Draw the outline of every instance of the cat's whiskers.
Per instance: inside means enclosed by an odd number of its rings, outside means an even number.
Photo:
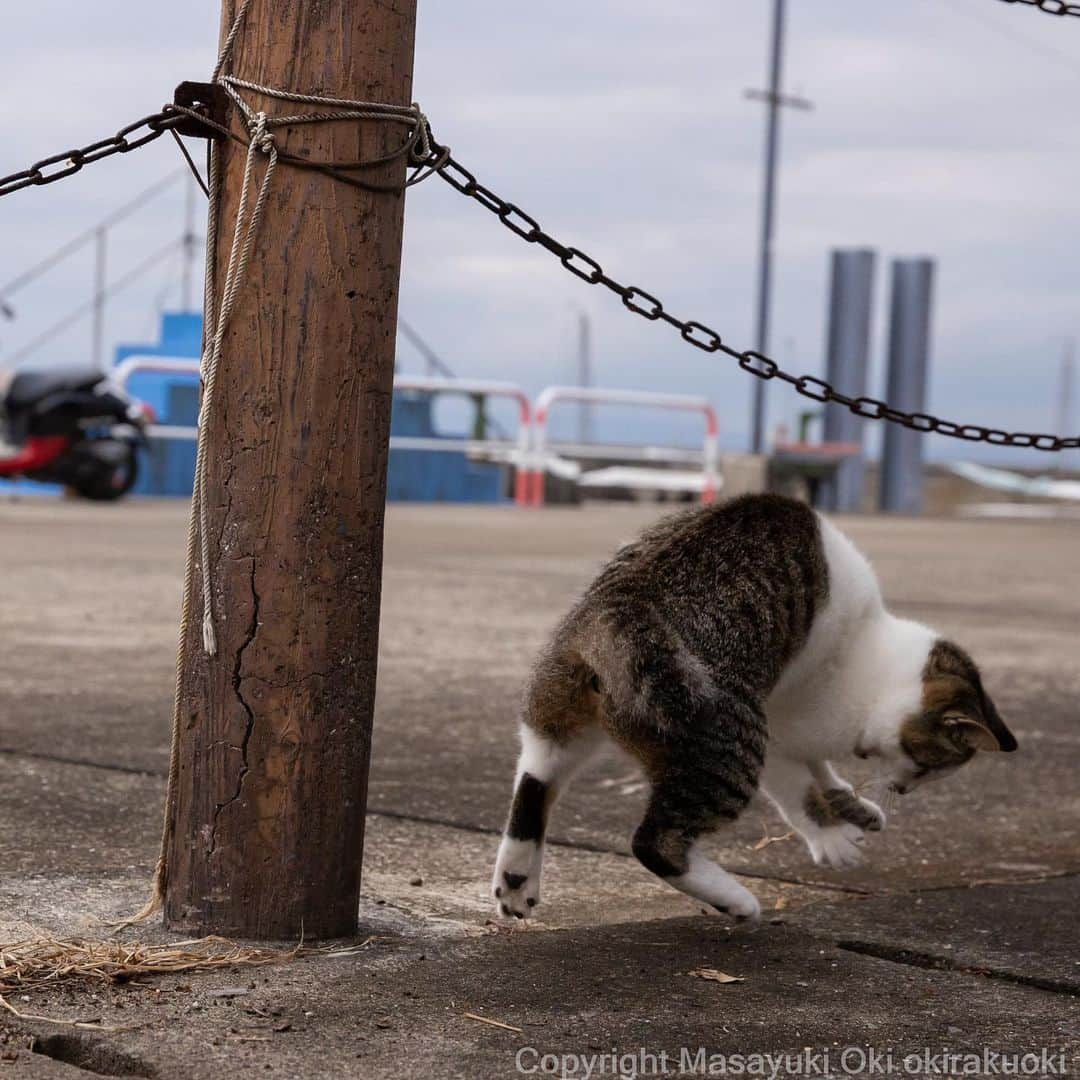
[[[857,791],[865,791],[872,800],[879,803],[887,816],[891,816],[896,806],[897,793],[890,780],[887,776],[874,776],[866,780],[858,786]]]

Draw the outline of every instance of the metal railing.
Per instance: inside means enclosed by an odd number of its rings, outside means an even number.
[[[715,500],[718,484],[718,424],[716,414],[708,400],[704,397],[612,389],[553,386],[545,389],[536,399],[533,409],[534,448],[527,479],[528,505],[539,506],[544,503],[544,479],[550,454],[547,427],[552,406],[558,401],[615,405],[694,412],[702,414],[705,421],[705,432],[702,451],[702,501],[709,504]]]
[[[464,453],[510,464],[515,467],[514,500],[517,505],[527,506],[526,465],[530,455],[532,409],[528,397],[522,389],[513,383],[499,381],[400,375],[394,377],[394,390],[433,394],[454,394],[469,397],[503,397],[515,401],[518,407],[518,421],[516,437],[513,441],[451,436],[390,436],[390,449]],[[111,373],[112,380],[125,389],[130,377],[147,373],[188,375],[198,379],[201,363],[195,359],[163,358],[148,356],[132,356],[117,365]],[[197,427],[154,424],[147,430],[150,438],[169,439],[197,439]]]

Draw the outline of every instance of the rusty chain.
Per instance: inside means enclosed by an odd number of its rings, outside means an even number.
[[[678,331],[684,341],[708,353],[723,353],[735,360],[741,369],[762,380],[780,379],[811,401],[841,405],[863,418],[890,422],[926,434],[932,433],[972,442],[1052,452],[1080,448],[1080,438],[1041,433],[1012,432],[975,424],[963,424],[920,412],[908,412],[869,396],[851,397],[817,376],[791,374],[770,357],[752,350],[739,350],[725,343],[719,333],[698,320],[683,320],[667,311],[661,300],[638,286],[626,285],[605,273],[600,263],[576,247],[565,245],[542,229],[534,218],[484,185],[428,133],[427,140],[415,140],[405,148],[416,171],[412,180],[435,173],[464,196],[475,200],[526,243],[538,244],[558,259],[565,269],[590,285],[601,285],[619,297],[628,310],[652,322],[662,321]],[[191,123],[202,124],[208,136],[225,131],[208,113],[174,104],[132,123],[105,139],[40,160],[25,170],[0,178],[0,197],[28,187],[50,184],[76,173],[85,166],[114,155],[128,153],[180,128],[191,134]],[[1061,14],[1080,13],[1080,6],[1064,4],[1062,0],[1004,0],[1032,5]],[[350,179],[330,167],[320,166],[337,181]],[[426,156],[417,152],[418,141],[428,148]]]
[[[723,353],[737,361],[741,369],[763,380],[778,379],[792,386],[799,394],[819,403],[836,403],[867,419],[888,421],[922,433],[933,433],[969,441],[1009,447],[1031,448],[1050,452],[1080,448],[1080,437],[1065,437],[1043,433],[1012,432],[971,424],[962,424],[923,413],[904,411],[872,397],[846,395],[824,380],[810,375],[796,376],[782,369],[776,361],[756,351],[741,351],[725,343],[718,332],[697,320],[683,320],[668,312],[660,299],[639,287],[622,283],[607,274],[598,262],[580,249],[565,245],[543,230],[534,218],[487,187],[432,139],[433,155],[444,155],[443,164],[433,166],[442,179],[462,194],[479,203],[526,243],[537,244],[559,259],[564,268],[590,285],[601,285],[619,297],[628,310],[648,320],[665,322],[678,331],[683,340],[708,353]]]
[[[150,143],[174,128],[187,122],[187,118],[174,112],[170,106],[162,111],[142,118],[124,127],[114,135],[82,147],[66,151],[38,161],[25,170],[0,178],[0,198],[29,186],[47,185],[75,174],[85,166],[115,155],[128,153]]]
[[[1004,2],[1012,4],[1018,3],[1038,9],[1046,13],[1059,16],[1080,16],[1080,3],[1063,0],[1004,0]]]
[[[22,171],[0,178],[0,198],[29,186],[41,186],[56,182],[80,171],[84,166],[117,154],[124,154],[152,142],[171,129],[190,125],[193,110],[166,106],[161,112],[144,117],[126,126],[114,135],[82,147],[63,152],[41,160]],[[1080,3],[1067,0],[1001,0],[1006,3],[1025,5],[1056,16],[1080,16]],[[450,162],[446,162],[439,170],[445,180],[448,172],[454,171]],[[131,138],[139,129],[146,129],[144,134]],[[474,182],[474,189],[487,191]],[[323,169],[338,179],[332,170]],[[561,245],[560,250],[550,249],[561,256]],[[488,207],[498,214],[498,208]]]

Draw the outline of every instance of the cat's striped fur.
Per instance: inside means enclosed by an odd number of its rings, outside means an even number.
[[[803,834],[816,860],[842,867],[856,860],[864,831],[883,827],[883,814],[833,773],[828,759],[851,753],[890,760],[897,790],[968,759],[976,748],[1015,749],[968,656],[919,625],[898,620],[885,612],[872,571],[847,540],[803,503],[763,494],[671,516],[617,553],[557,629],[536,664],[525,699],[521,753],[513,802],[492,885],[501,914],[525,918],[538,901],[544,836],[551,804],[595,748],[609,739],[636,757],[652,787],[648,808],[633,838],[633,851],[644,866],[679,889],[739,917],[757,917],[759,909],[753,894],[700,852],[698,839],[740,815],[761,782],[792,825]]]

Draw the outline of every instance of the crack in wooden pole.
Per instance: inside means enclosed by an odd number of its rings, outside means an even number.
[[[169,842],[165,918],[170,929],[289,940],[349,935],[356,929],[377,657],[385,491],[404,201],[403,193],[373,193],[337,183],[319,172],[281,166],[275,174],[260,231],[226,334],[207,431],[209,530],[217,656],[205,656],[197,616],[183,645],[180,769]],[[252,0],[232,53],[231,73],[258,84],[305,93],[406,105],[411,101],[416,0]],[[400,125],[350,121],[299,125],[274,131],[280,149],[319,161],[378,157],[402,142]],[[219,298],[244,169],[244,148],[222,139],[216,276]],[[401,183],[406,165],[400,158],[366,174],[375,183]],[[222,13],[224,33],[234,20],[235,3],[225,0]],[[287,102],[259,100],[269,115],[292,108]],[[195,572],[195,612],[201,611],[201,589]],[[246,136],[234,109],[231,123]]]

